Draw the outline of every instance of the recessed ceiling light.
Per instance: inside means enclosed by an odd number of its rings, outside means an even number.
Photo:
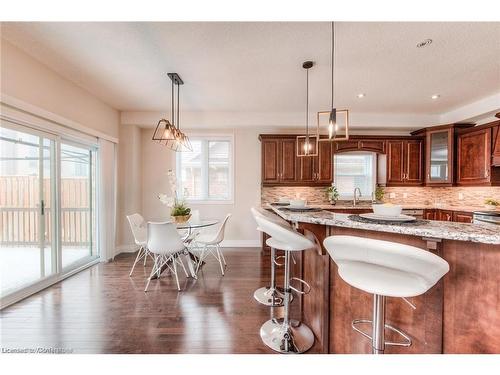
[[[421,42],[420,41],[417,45],[416,44],[417,48],[421,48],[429,45],[432,43],[432,39],[426,39]]]
[[[361,98],[360,99],[365,97],[367,95],[363,93],[359,93],[358,95],[357,93],[357,98]]]
[[[440,96],[439,94],[435,94],[431,96],[431,99],[435,100],[441,97]]]

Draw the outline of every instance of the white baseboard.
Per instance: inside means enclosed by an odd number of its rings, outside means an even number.
[[[261,247],[261,242],[258,240],[225,240],[219,245],[222,247]]]
[[[134,244],[129,244],[127,245],[121,245],[116,247],[115,250],[115,256],[121,253],[132,253],[137,251],[138,250],[138,246]]]

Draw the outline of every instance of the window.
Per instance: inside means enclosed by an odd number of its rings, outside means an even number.
[[[190,139],[193,149],[191,152],[177,152],[177,183],[178,195],[189,201],[194,201],[227,202],[232,201],[233,174],[232,171],[232,139],[229,137],[193,137]]]
[[[374,153],[360,152],[351,152],[347,153],[339,154],[334,155],[334,181],[340,195],[340,199],[352,199],[354,190],[357,186],[361,191],[361,199],[371,199],[376,186],[376,156]]]

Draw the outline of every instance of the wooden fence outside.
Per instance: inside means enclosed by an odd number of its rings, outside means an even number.
[[[39,218],[40,208],[39,181],[38,176],[0,176],[0,244],[4,245],[27,246],[39,245],[40,235],[40,227]],[[90,208],[88,178],[61,178],[61,236],[63,245],[88,246],[91,240],[91,232],[89,228],[92,220]],[[50,244],[52,240],[52,218],[50,184],[50,179],[46,178],[43,183],[45,210],[44,220],[45,226],[45,244]]]

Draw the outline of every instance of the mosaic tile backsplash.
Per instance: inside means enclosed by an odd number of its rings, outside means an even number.
[[[492,198],[500,201],[500,187],[385,187],[384,201],[387,202],[410,205],[414,204],[438,207],[443,206],[458,207],[463,206],[483,208],[484,199],[488,198]],[[305,187],[281,186],[279,187],[262,187],[261,194],[261,203],[267,203],[276,202],[281,197],[285,197],[292,198],[298,196],[307,200],[309,204],[324,204],[328,203],[326,196],[324,187]]]

